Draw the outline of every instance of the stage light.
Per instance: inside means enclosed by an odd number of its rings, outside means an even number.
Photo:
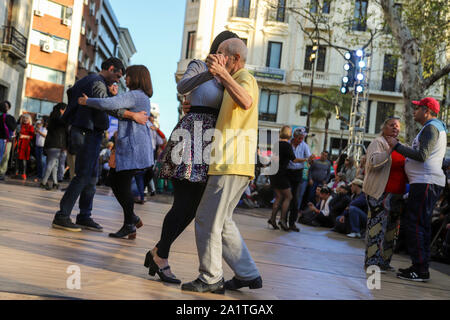
[[[344,84],[347,84],[349,80],[349,79],[346,75],[345,78],[344,76],[342,80]]]
[[[365,61],[361,60],[363,61],[360,61],[358,65],[359,65],[360,68],[365,68],[366,66],[366,65]]]
[[[356,90],[358,93],[362,93],[364,88],[363,87],[362,85],[358,85],[356,88]]]
[[[363,50],[359,49],[356,51],[356,56],[358,57],[362,57],[364,54]]]
[[[351,67],[349,63],[346,63],[344,66],[344,70],[347,71],[349,71]]]
[[[364,79],[364,75],[362,73],[358,73],[356,78],[358,79],[356,80],[362,81]]]
[[[341,92],[342,94],[346,94],[348,91],[347,87],[341,87]]]
[[[346,52],[344,56],[346,60],[350,60],[352,56],[351,52]]]

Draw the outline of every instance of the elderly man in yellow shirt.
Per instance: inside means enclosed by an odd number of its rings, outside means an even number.
[[[212,147],[208,182],[203,196],[197,211],[195,222],[196,241],[200,265],[199,270],[200,274],[196,280],[182,285],[182,290],[200,292],[224,293],[225,289],[236,290],[246,286],[252,289],[262,288],[262,280],[258,270],[232,218],[232,214],[249,182],[254,176],[257,145],[258,117],[258,86],[254,77],[244,68],[247,55],[247,48],[241,39],[230,39],[225,41],[220,45],[216,55],[207,56],[207,64],[210,72],[221,81],[225,89],[222,105],[216,125],[216,130]],[[223,278],[222,257],[235,273],[235,277],[225,283]]]

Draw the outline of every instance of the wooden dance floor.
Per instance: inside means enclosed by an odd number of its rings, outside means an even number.
[[[160,235],[163,219],[170,205],[152,202],[136,206],[136,213],[143,219],[144,227],[138,230],[138,237],[135,241],[117,240],[108,237],[108,233],[117,231],[122,225],[122,211],[115,198],[107,192],[99,191],[94,200],[93,217],[105,228],[103,233],[87,231],[72,233],[50,228],[52,220],[63,193],[59,191],[47,191],[31,186],[25,186],[17,182],[0,183],[0,299],[67,299],[198,300],[206,299],[257,300],[351,299],[450,299],[450,265],[432,263],[431,275],[432,281],[426,284],[409,282],[397,279],[394,273],[381,274],[381,289],[369,290],[367,284],[367,277],[363,269],[364,244],[362,240],[348,238],[324,229],[301,226],[301,233],[288,233],[269,229],[266,222],[270,211],[266,209],[237,210],[234,218],[263,277],[264,287],[258,290],[243,289],[237,292],[228,291],[223,295],[182,292],[179,286],[162,283],[159,278],[149,276],[143,265],[145,253],[154,246]],[[193,223],[172,246],[170,261],[174,273],[184,282],[194,280],[198,274],[198,266]],[[68,266],[79,266],[81,273],[81,289],[67,289]],[[410,266],[408,257],[395,255],[392,265],[397,268]],[[232,272],[224,262],[225,279],[232,278]]]

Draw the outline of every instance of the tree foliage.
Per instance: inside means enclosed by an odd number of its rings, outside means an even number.
[[[286,9],[296,21],[299,28],[310,42],[318,41],[320,45],[326,45],[335,50],[341,55],[350,49],[371,47],[374,51],[383,50],[400,58],[402,63],[403,87],[407,140],[411,141],[416,132],[413,117],[413,107],[410,101],[423,98],[429,88],[436,84],[442,85],[442,80],[450,71],[450,65],[446,59],[446,52],[449,52],[450,28],[450,6],[448,0],[368,0],[367,15],[361,0],[289,0]],[[280,2],[276,0],[266,0],[268,6],[276,8]]]

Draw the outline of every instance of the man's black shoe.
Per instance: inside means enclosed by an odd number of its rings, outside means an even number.
[[[81,232],[82,230],[79,226],[75,225],[71,220],[70,217],[63,218],[59,218],[55,217],[52,223],[52,227],[58,229],[60,229],[73,232]]]
[[[91,218],[85,219],[82,220],[77,218],[76,223],[78,226],[84,229],[87,229],[92,231],[103,232],[103,227],[101,226],[97,223]]]
[[[290,232],[291,231],[300,232],[300,230],[296,225],[292,225],[290,226],[289,227]]]
[[[181,290],[186,291],[199,292],[204,293],[208,292],[220,294],[225,294],[224,279],[222,279],[218,282],[214,284],[207,284],[202,281],[198,279],[197,279],[191,282],[182,284],[181,289]]]
[[[416,268],[412,267],[411,267],[407,269],[399,269],[399,273],[397,273],[397,277],[401,279],[406,280],[417,282],[427,282],[430,280],[430,276],[429,272],[419,272]]]
[[[262,288],[262,279],[260,276],[252,280],[240,280],[234,277],[230,280],[225,282],[225,289],[230,290],[238,290],[244,287],[248,287],[251,289],[258,289]]]

